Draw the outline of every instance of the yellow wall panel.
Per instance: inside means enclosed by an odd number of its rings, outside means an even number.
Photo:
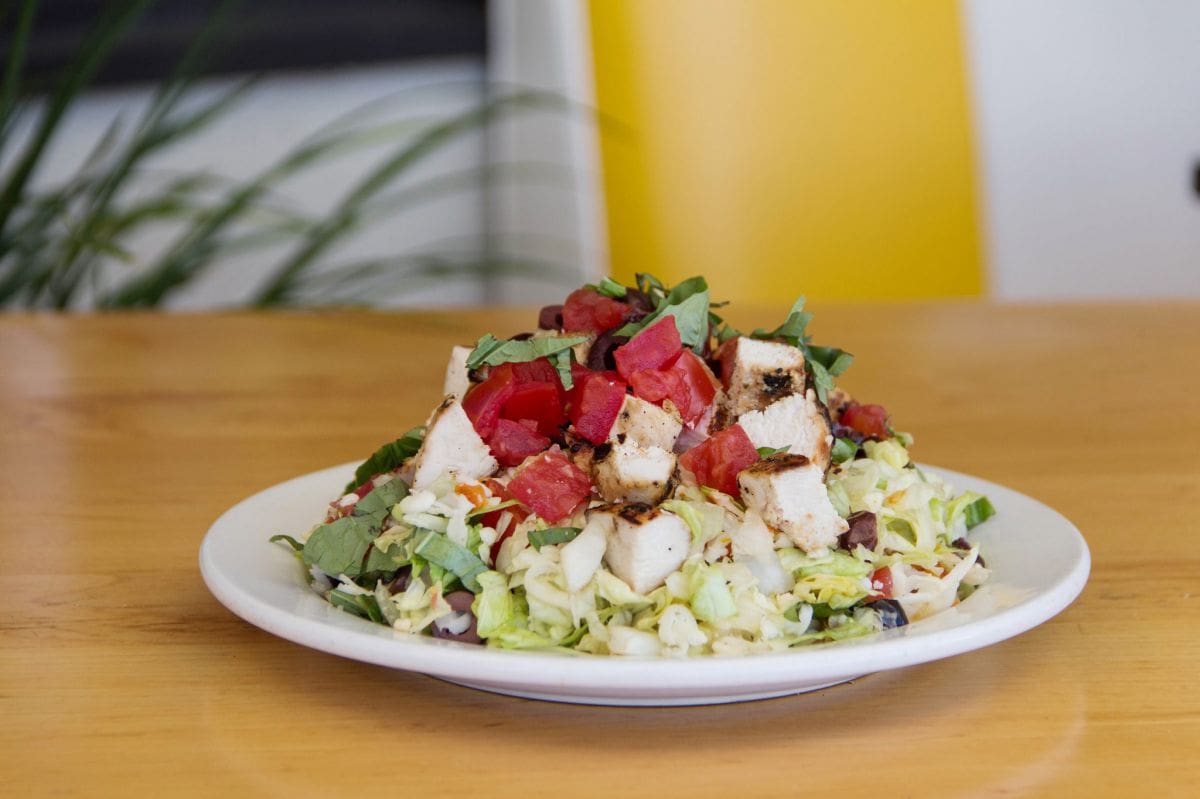
[[[635,271],[652,271],[672,281],[698,272],[709,276],[715,296],[746,301],[782,302],[799,293],[822,299],[966,296],[980,293],[982,282],[966,83],[957,4],[954,0],[871,1],[859,0],[592,0],[590,7],[598,106],[625,126],[600,131],[613,274],[629,280]]]

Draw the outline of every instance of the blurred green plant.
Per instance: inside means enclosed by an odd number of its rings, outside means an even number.
[[[255,80],[244,80],[215,95],[196,100],[195,82],[236,2],[223,3],[133,124],[127,127],[119,117],[103,132],[76,174],[55,186],[33,189],[33,178],[65,116],[120,41],[154,0],[108,4],[52,91],[40,98],[26,95],[21,77],[39,0],[23,0],[16,10],[0,93],[0,165],[8,165],[0,181],[0,308],[77,310],[157,307],[232,256],[269,248],[285,249],[249,302],[254,307],[362,303],[458,276],[521,272],[570,282],[575,278],[561,264],[487,255],[488,248],[465,248],[460,252],[418,253],[332,266],[321,260],[353,233],[430,199],[501,178],[563,179],[561,172],[531,163],[472,168],[415,182],[402,180],[433,153],[479,129],[503,113],[564,108],[561,97],[528,91],[505,94],[447,118],[375,121],[358,109],[315,132],[294,149],[247,181],[231,182],[211,173],[165,174],[150,165],[151,159],[203,130],[248,95]],[[377,163],[318,219],[291,209],[280,197],[280,184],[307,170],[364,147],[384,150]],[[174,238],[148,260],[137,257],[129,243],[151,227],[170,225]],[[22,115],[34,121],[25,136],[14,135]],[[0,29],[10,26],[0,11]]]

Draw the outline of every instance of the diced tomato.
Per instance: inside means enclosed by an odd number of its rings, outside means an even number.
[[[614,351],[614,357],[619,374],[628,382],[636,372],[651,369],[661,369],[679,354],[682,344],[673,316],[668,315],[646,328],[628,342]]]
[[[487,378],[470,389],[462,399],[462,406],[481,438],[488,439],[494,431],[504,405],[517,389],[512,364],[502,364],[492,368]]]
[[[741,496],[737,480],[738,473],[758,461],[759,457],[757,450],[743,429],[736,424],[711,436],[679,457],[679,465],[692,473],[699,484],[713,488],[735,497]]]
[[[884,567],[877,570],[870,575],[871,589],[869,598],[874,599],[889,598],[893,598],[894,594],[894,588],[893,579],[890,567]]]
[[[678,406],[681,401],[685,403],[688,394],[687,387],[680,375],[672,371],[655,369],[646,369],[633,374],[630,379],[630,386],[637,397],[656,404],[661,404],[664,400],[669,399]]]
[[[480,523],[497,531],[498,535],[491,548],[490,553],[491,563],[495,564],[502,542],[512,535],[516,527],[527,515],[527,511],[519,505],[515,505],[483,515],[480,519]],[[485,483],[495,499],[501,502],[513,499],[504,485],[493,479],[487,479]],[[498,528],[501,519],[507,512],[508,520],[503,529]]]
[[[547,358],[543,357],[530,362],[513,363],[512,368],[516,383],[521,384],[542,382],[551,384],[561,388],[561,383],[557,371]]]
[[[535,423],[527,420],[518,421],[502,418],[497,421],[495,430],[487,442],[493,454],[502,466],[517,466],[530,456],[546,450],[551,444],[551,440],[537,431]]]
[[[689,349],[684,349],[671,367],[683,374],[693,394],[703,405],[705,411],[713,400],[720,385],[719,381],[702,358]]]
[[[594,444],[603,443],[607,438],[624,402],[627,387],[614,373],[588,372],[579,377],[568,397],[568,415],[576,433]]]
[[[548,439],[561,438],[561,427],[566,421],[559,389],[550,383],[536,382],[518,385],[503,406],[501,413],[501,418],[515,421],[528,420],[534,422],[538,433]]]
[[[562,310],[564,332],[580,332],[601,333],[616,327],[622,323],[630,311],[629,306],[592,289],[580,288],[568,295]]]
[[[586,366],[576,362],[573,359],[570,366],[573,385],[573,389],[578,387],[579,382],[588,375],[594,372]]]
[[[664,399],[670,399],[680,413],[684,423],[693,424],[704,415],[712,403],[717,391],[717,381],[703,360],[688,349],[684,349],[664,369],[639,371],[632,376],[630,382],[635,396],[660,405]]]
[[[511,495],[547,522],[554,523],[568,516],[591,495],[591,482],[588,476],[577,467],[560,450],[542,453],[526,462],[508,484],[508,490]]]
[[[866,436],[882,440],[890,437],[887,427],[888,414],[885,408],[879,405],[861,405],[856,403],[850,405],[843,410],[839,421],[841,425],[854,429]]]

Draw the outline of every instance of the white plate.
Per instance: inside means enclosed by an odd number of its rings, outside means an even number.
[[[1074,525],[1051,508],[1010,489],[968,476],[937,469],[956,489],[971,489],[988,495],[999,513],[972,533],[993,575],[988,584],[953,609],[904,627],[853,640],[763,655],[682,659],[643,659],[507,651],[399,633],[335,609],[304,585],[296,561],[285,547],[266,541],[274,533],[297,534],[310,528],[354,471],[350,464],[299,477],[258,493],[225,512],[208,531],[200,551],[200,567],[209,589],[230,611],[268,632],[311,648],[378,665],[418,672],[470,687],[529,698],[605,705],[690,705],[744,701],[810,691],[870,673],[927,662],[991,645],[1037,626],[1066,608],[1083,589],[1091,562],[1086,544]]]

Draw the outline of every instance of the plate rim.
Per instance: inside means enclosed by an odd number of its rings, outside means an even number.
[[[335,487],[354,471],[355,461],[293,477],[252,494],[227,509],[211,525],[199,548],[200,571],[209,590],[230,612],[258,628],[302,646],[367,663],[421,673],[477,688],[567,701],[630,704],[694,702],[739,701],[739,695],[797,692],[875,672],[917,665],[994,645],[1041,625],[1067,608],[1079,596],[1090,574],[1091,555],[1086,541],[1076,526],[1056,510],[1021,492],[974,476],[935,466],[919,465],[958,486],[968,482],[985,493],[1014,495],[1048,516],[1076,548],[1076,559],[1055,582],[1021,601],[957,625],[910,635],[907,631],[887,631],[862,638],[781,652],[723,656],[633,658],[535,651],[502,650],[400,633],[336,610],[296,578],[297,602],[315,601],[314,612],[338,615],[319,620],[262,600],[228,574],[216,552],[234,519],[305,483],[327,480]],[[264,536],[245,539],[245,545],[268,546]],[[540,675],[537,680],[523,676],[531,671]]]

